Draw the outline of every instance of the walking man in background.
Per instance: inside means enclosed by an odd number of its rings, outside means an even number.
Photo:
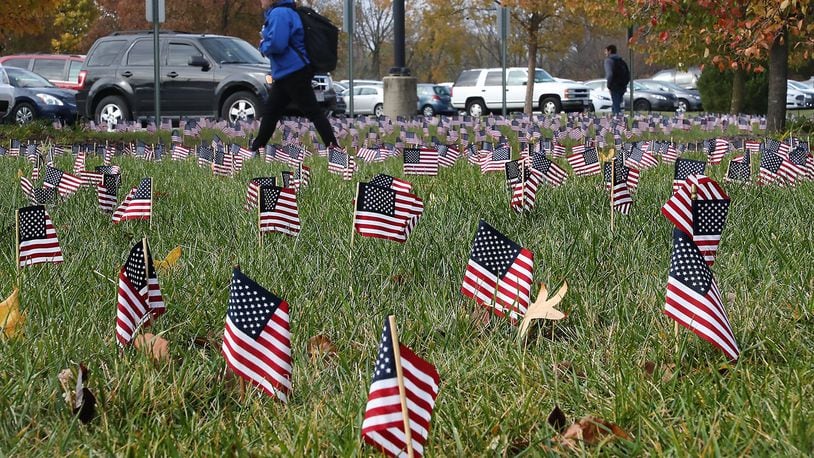
[[[612,113],[615,115],[621,113],[621,107],[623,98],[630,80],[630,72],[628,66],[624,61],[617,53],[617,49],[615,45],[611,44],[606,47],[606,56],[604,63],[605,78],[611,95],[612,103]]]
[[[264,11],[265,21],[261,34],[260,52],[270,60],[271,74],[273,81],[264,108],[258,133],[251,146],[252,150],[257,151],[266,145],[273,134],[285,108],[291,100],[295,101],[298,109],[313,123],[323,142],[326,146],[339,144],[326,115],[318,104],[311,84],[314,74],[304,43],[304,31],[301,19],[295,10],[294,0],[259,0]]]

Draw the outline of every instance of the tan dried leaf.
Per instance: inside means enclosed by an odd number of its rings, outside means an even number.
[[[137,336],[134,341],[134,345],[136,349],[143,352],[157,362],[164,362],[169,361],[170,356],[169,352],[168,341],[162,337],[149,333],[144,333],[144,334]]]
[[[321,357],[327,357],[329,358],[337,356],[337,349],[328,337],[322,334],[318,334],[310,338],[308,342],[307,349],[309,356],[313,361]]]
[[[597,417],[590,416],[586,416],[570,426],[560,438],[560,441],[563,445],[574,446],[579,442],[583,442],[587,445],[594,445],[607,438],[620,438],[631,441],[631,437],[621,428],[617,425]]]

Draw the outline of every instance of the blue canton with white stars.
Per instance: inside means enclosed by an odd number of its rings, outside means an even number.
[[[245,275],[239,269],[234,269],[231,283],[227,315],[235,327],[245,334],[256,340],[264,330],[268,322],[282,302],[282,300],[262,287]]]
[[[373,372],[373,382],[397,377],[397,370],[395,364],[395,358],[392,335],[389,320],[385,319],[384,327]]]

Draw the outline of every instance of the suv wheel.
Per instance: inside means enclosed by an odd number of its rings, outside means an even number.
[[[427,105],[423,107],[422,112],[423,116],[428,117],[433,117],[435,113],[433,107],[429,105]]]
[[[468,103],[466,107],[466,111],[470,116],[475,117],[479,117],[486,113],[486,108],[482,100],[478,99]]]
[[[110,124],[117,124],[122,121],[129,121],[130,119],[129,111],[125,100],[119,96],[106,96],[97,105],[95,111],[95,121],[100,124],[104,122]]]
[[[21,125],[30,123],[34,120],[35,116],[35,111],[34,106],[27,102],[23,102],[15,106],[12,112],[11,117],[16,123]]]
[[[384,111],[383,104],[376,104],[374,108],[373,113],[376,117],[380,117],[384,115]]]
[[[259,116],[259,110],[260,104],[257,98],[250,92],[241,91],[230,95],[225,101],[221,110],[221,118],[231,123],[238,121],[249,121]]]
[[[541,112],[545,115],[555,115],[560,112],[561,107],[560,102],[557,98],[553,97],[545,97],[540,102],[540,108]]]

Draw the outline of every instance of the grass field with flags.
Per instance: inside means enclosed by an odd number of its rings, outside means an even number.
[[[329,172],[326,157],[309,156],[310,183],[296,194],[301,228],[297,237],[267,232],[259,241],[257,213],[245,211],[247,184],[253,177],[279,176],[289,165],[250,158],[235,177],[216,176],[191,158],[173,162],[167,153],[161,162],[116,155],[111,162],[121,168],[120,200],[145,177],[152,177],[152,220],[111,223],[111,214],[100,212],[95,191],[87,187],[48,208],[65,261],[16,268],[15,210],[29,205],[20,188],[18,173],[31,177],[32,164],[23,157],[0,156],[0,300],[9,297],[19,281],[21,320],[12,337],[0,340],[0,456],[94,455],[377,456],[381,453],[363,442],[361,430],[384,322],[394,314],[400,342],[435,366],[441,380],[424,452],[428,456],[652,455],[805,456],[814,451],[814,248],[814,182],[802,179],[794,188],[723,182],[732,153],[719,165],[707,165],[706,174],[720,183],[732,200],[713,270],[741,354],[731,363],[721,351],[673,322],[663,311],[674,227],[659,211],[672,194],[674,165],[663,163],[642,171],[628,216],[616,213],[610,230],[611,206],[601,175],[577,178],[564,158],[553,159],[570,174],[561,187],[540,186],[533,210],[518,214],[510,208],[504,172],[483,174],[463,158],[434,176],[403,175],[401,156],[373,164],[360,161],[351,181]],[[289,305],[292,372],[287,404],[241,382],[227,369],[221,350],[233,266]],[[551,294],[567,281],[568,291],[557,307],[567,315],[562,321],[535,321],[525,339],[508,319],[485,315],[483,308],[461,293],[462,281],[480,219],[534,254],[532,301],[544,282]],[[146,236],[154,259],[162,259],[178,245],[183,253],[174,266],[156,269],[167,311],[142,330],[166,339],[168,353],[156,358],[131,346],[120,350],[116,336],[117,279],[132,247]],[[412,191],[423,199],[424,213],[404,244],[356,235],[351,245],[356,184],[371,180],[379,172],[412,181]],[[96,414],[87,425],[74,416],[64,397],[73,395],[78,364],[88,367],[84,385],[96,397]],[[581,440],[568,439],[567,429],[587,416],[614,426],[583,429]],[[67,144],[86,135],[110,139],[134,134],[88,134],[73,130],[63,134]],[[55,157],[54,167],[71,172],[74,159],[70,153]],[[692,130],[683,139],[702,140],[716,135]],[[102,157],[89,155],[86,169],[102,164]],[[753,182],[757,180],[758,158],[751,163]],[[2,145],[17,132],[0,133]],[[58,376],[66,368],[73,373],[63,381]],[[693,153],[681,156],[700,160],[706,155]]]

